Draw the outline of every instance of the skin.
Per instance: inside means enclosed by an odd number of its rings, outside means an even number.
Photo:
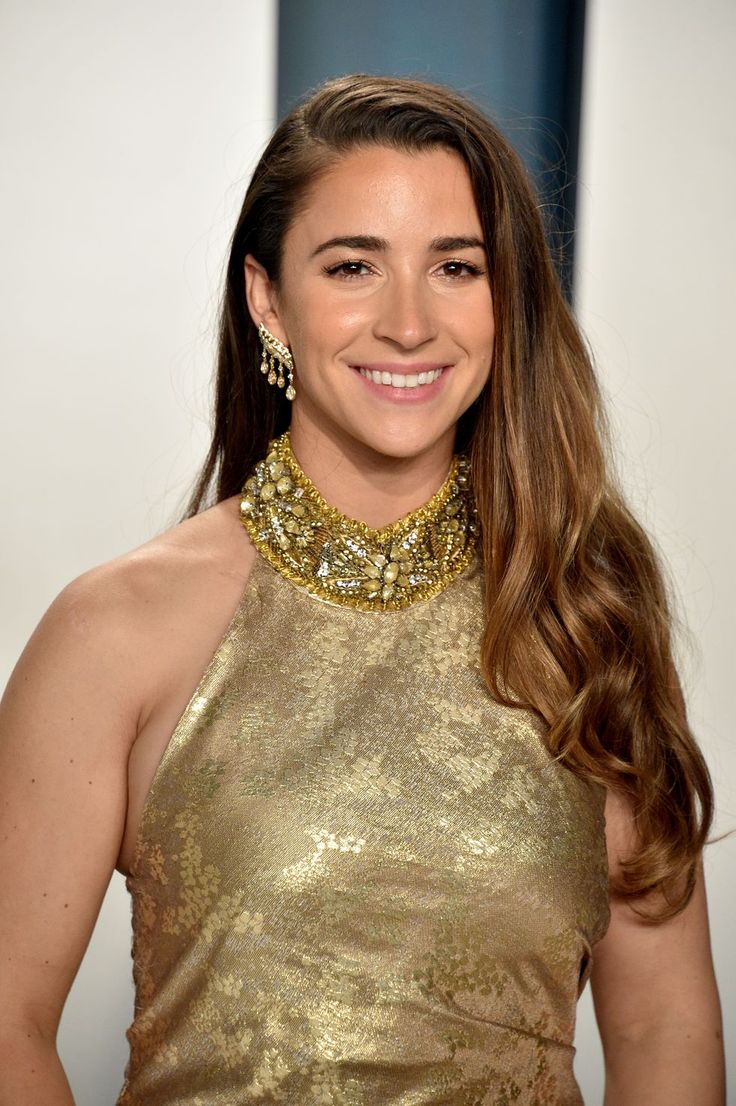
[[[449,250],[432,247],[436,238],[483,239],[468,173],[458,154],[441,148],[415,155],[373,146],[347,154],[313,187],[305,210],[286,233],[280,285],[276,287],[252,254],[246,258],[246,286],[250,315],[291,348],[296,368],[291,434],[293,450],[304,470],[331,504],[377,528],[393,521],[427,501],[446,478],[452,456],[456,421],[480,393],[491,369],[494,334],[493,304],[483,245]],[[407,367],[420,361],[448,365],[439,393],[423,402],[395,403],[368,387],[352,366],[391,361]],[[385,248],[359,249],[336,245],[316,254],[319,246],[335,237],[358,235],[383,239]]]
[[[91,934],[103,896],[114,868],[127,873],[153,773],[194,688],[221,639],[245,587],[256,554],[238,518],[238,497],[232,497],[126,554],[73,580],[55,599],[24,648],[0,704],[0,1105],[69,1106],[72,1096],[54,1045],[62,1007]],[[415,155],[379,149],[351,153],[316,185],[303,212],[286,235],[283,279],[277,288],[254,258],[246,259],[248,304],[255,321],[262,321],[293,349],[297,395],[293,406],[293,451],[322,494],[343,512],[378,527],[425,503],[447,476],[458,416],[474,401],[492,371],[493,299],[480,246],[444,252],[431,245],[438,235],[468,237],[481,234],[463,163],[447,150]],[[701,872],[690,906],[673,921],[654,928],[642,925],[628,906],[613,899],[610,929],[595,948],[591,986],[606,1057],[606,1106],[721,1106],[724,1100],[720,1012],[708,937],[707,908]],[[401,406],[367,388],[351,366],[374,359],[410,364],[438,360],[451,366],[441,389],[424,401]],[[613,873],[633,844],[633,818],[623,802],[609,795],[606,806],[606,843]],[[313,257],[315,248],[332,236],[369,234],[385,240],[380,249],[357,251],[364,264],[326,274],[324,267],[355,260],[355,250],[335,246]]]
[[[676,917],[655,926],[645,925],[626,902],[612,895],[609,930],[594,948],[591,989],[605,1056],[606,1072],[604,1106],[725,1106],[725,1064],[721,1010],[712,959],[704,877],[701,863],[690,904]],[[606,806],[606,838],[610,872],[614,877],[620,872],[622,860],[630,854],[637,840],[630,806],[625,799],[609,791]],[[657,903],[656,897],[639,905],[649,908]]]

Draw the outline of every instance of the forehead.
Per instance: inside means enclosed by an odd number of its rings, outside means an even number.
[[[455,151],[442,147],[414,152],[373,145],[352,150],[338,158],[311,186],[287,236],[305,244],[339,235],[354,234],[375,234],[390,240],[420,233],[428,240],[441,235],[480,234],[481,228],[470,179],[465,163]]]

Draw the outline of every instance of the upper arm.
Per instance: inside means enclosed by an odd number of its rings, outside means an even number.
[[[686,908],[676,916],[658,924],[643,923],[628,903],[613,895],[611,901],[611,918],[607,932],[594,948],[591,986],[596,1015],[604,1047],[620,1040],[634,1038],[671,1019],[701,1027],[720,1024],[720,1009],[711,952],[705,887],[701,859],[692,898]],[[606,832],[611,872],[615,874],[623,857],[628,854],[634,839],[630,806],[622,797],[610,792],[606,804]]]
[[[24,1021],[46,1036],[54,1037],[63,1005],[88,942],[119,851],[126,815],[128,754],[135,736],[138,710],[128,628],[121,614],[125,603],[115,573],[105,566],[75,580],[59,594],[39,623],[15,666],[0,704],[0,877],[3,892],[0,902],[0,991],[3,995],[0,1023]]]

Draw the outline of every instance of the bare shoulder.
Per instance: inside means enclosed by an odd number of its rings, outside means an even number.
[[[188,671],[177,672],[177,665],[190,649],[190,672],[216,635],[246,577],[255,554],[238,519],[237,500],[231,499],[173,528],[139,548],[79,575],[58,594],[33,632],[14,669],[0,703],[0,867],[5,895],[0,896],[0,929],[4,952],[0,969],[0,990],[6,1000],[0,1010],[0,1036],[6,1024],[25,1017],[53,1041],[65,998],[82,957],[124,839],[130,806],[129,763],[143,721],[170,681],[190,679]]]
[[[212,651],[224,632],[250,573],[256,552],[239,518],[239,497],[232,497],[177,525],[102,569],[118,577],[120,592],[120,615],[130,640],[136,643],[139,685],[142,699],[138,731],[167,697],[175,693],[174,686]]]
[[[84,598],[91,604],[109,605],[121,618],[127,616],[133,624],[150,612],[154,615],[203,582],[214,583],[223,580],[241,581],[248,573],[255,552],[238,518],[238,497],[231,497],[193,517],[179,523],[132,550],[85,572],[67,586],[69,596]]]
[[[55,598],[33,632],[10,678],[8,693],[18,681],[26,682],[34,672],[58,665],[60,657],[67,658],[63,668],[75,673],[74,684],[77,696],[83,693],[83,685],[88,682],[90,694],[104,682],[118,703],[131,744],[150,707],[168,658],[187,637],[187,628],[211,617],[218,624],[218,604],[225,610],[246,579],[256,552],[238,518],[238,497],[232,497],[190,519],[181,522],[138,547],[86,571],[68,583]]]

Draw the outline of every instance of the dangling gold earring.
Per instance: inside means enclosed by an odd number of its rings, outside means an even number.
[[[270,384],[276,383],[279,388],[283,388],[286,382],[284,375],[284,367],[288,373],[288,385],[285,393],[287,399],[293,400],[296,394],[293,382],[293,375],[294,363],[290,350],[266,328],[263,323],[259,323],[258,332],[262,345],[261,371],[267,378]]]

